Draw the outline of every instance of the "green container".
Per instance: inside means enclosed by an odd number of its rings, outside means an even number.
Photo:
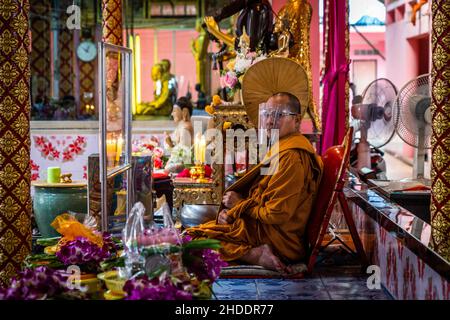
[[[87,214],[87,189],[86,185],[76,184],[72,184],[71,186],[62,184],[51,184],[42,183],[38,184],[34,184],[33,210],[38,229],[43,237],[55,237],[61,235],[50,225],[58,215],[71,211],[84,214]]]

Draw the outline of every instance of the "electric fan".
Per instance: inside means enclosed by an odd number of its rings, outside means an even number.
[[[416,149],[415,151],[413,176],[417,179],[424,179],[424,165],[426,150],[431,148],[431,113],[430,74],[424,74],[408,82],[399,92],[396,102],[396,107],[394,113],[398,120],[397,133],[404,142]]]
[[[358,129],[360,132],[360,141],[357,148],[358,159],[357,162],[357,169],[360,170],[363,168],[371,168],[371,154],[370,156],[371,147],[380,148],[389,142],[393,137],[397,123],[397,119],[394,115],[395,100],[397,95],[397,90],[392,82],[384,78],[380,78],[370,83],[361,95],[353,97],[351,113],[353,118],[355,133]]]

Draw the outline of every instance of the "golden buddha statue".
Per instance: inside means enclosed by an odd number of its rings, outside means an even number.
[[[191,41],[191,49],[195,59],[196,65],[196,80],[200,85],[200,91],[205,92],[206,88],[206,79],[205,60],[207,53],[209,43],[209,39],[207,35],[205,30],[201,26],[202,22],[201,18],[196,20],[196,25],[195,29],[198,33],[197,38]]]
[[[169,116],[172,110],[173,103],[171,93],[169,87],[170,75],[164,72],[165,68],[159,63],[152,66],[152,79],[155,85],[154,96],[154,100],[149,103],[142,103],[138,105],[137,112],[138,115],[156,115]]]
[[[176,101],[178,96],[178,83],[175,76],[171,72],[171,64],[170,60],[166,59],[161,59],[160,63],[162,67],[162,72],[163,76],[161,77],[167,77],[169,80],[169,88],[171,99],[173,105]]]
[[[274,33],[278,35],[278,50],[272,55],[283,56],[287,56],[301,64],[307,74],[310,85],[312,84],[312,80],[310,46],[310,26],[312,15],[312,7],[308,0],[288,0],[286,4],[279,10],[278,17],[275,22]],[[312,120],[316,131],[321,129],[320,121],[317,113],[317,109],[312,94],[312,87],[310,87],[309,94],[309,104],[306,110]],[[291,36],[294,42],[293,46],[289,47],[289,42]]]

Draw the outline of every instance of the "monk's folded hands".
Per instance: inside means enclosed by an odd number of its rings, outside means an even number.
[[[240,194],[234,191],[227,191],[223,196],[223,201],[222,201],[225,207],[230,209],[236,206],[243,198]]]
[[[219,223],[217,224],[232,224],[234,220],[234,218],[228,214],[228,210],[224,209],[219,213],[219,214],[217,222]]]

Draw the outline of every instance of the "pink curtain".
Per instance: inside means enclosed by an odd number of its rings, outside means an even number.
[[[325,66],[323,80],[322,119],[322,128],[321,153],[324,154],[327,148],[341,143],[346,133],[348,121],[348,88],[346,89],[348,81],[349,64],[348,55],[348,31],[349,27],[348,18],[348,0],[324,0],[324,15],[323,20],[324,30],[323,34],[324,40],[324,48]]]

